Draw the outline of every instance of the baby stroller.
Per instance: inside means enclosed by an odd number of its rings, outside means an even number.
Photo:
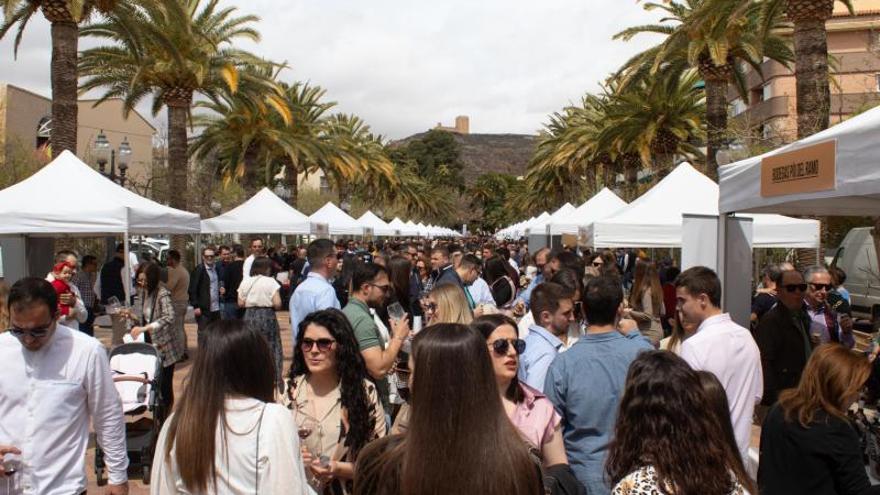
[[[130,464],[129,469],[142,469],[143,480],[145,484],[150,482],[152,459],[159,433],[167,413],[165,400],[161,395],[158,385],[163,369],[160,355],[156,348],[146,343],[126,343],[112,349],[109,356],[114,383],[122,401],[123,411],[126,417],[141,417],[135,421],[131,422],[126,421],[126,446]],[[96,449],[95,462],[96,478],[99,485],[103,485],[107,482],[104,476],[105,464],[103,451],[99,445]],[[146,412],[151,412],[151,418],[143,416]]]

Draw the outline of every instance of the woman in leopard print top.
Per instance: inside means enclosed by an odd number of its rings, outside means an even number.
[[[757,492],[748,476],[738,451],[725,434],[724,422],[730,422],[729,416],[718,417],[713,408],[705,407],[710,402],[697,374],[678,355],[665,351],[649,351],[641,354],[630,366],[606,466],[606,471],[615,495],[742,495]]]

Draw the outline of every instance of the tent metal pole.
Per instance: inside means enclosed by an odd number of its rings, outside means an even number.
[[[126,308],[130,307],[131,301],[131,295],[132,289],[131,285],[132,281],[130,259],[129,253],[130,248],[129,241],[129,233],[127,229],[124,232],[123,246],[124,244],[124,265],[125,275],[124,279],[125,303]]]

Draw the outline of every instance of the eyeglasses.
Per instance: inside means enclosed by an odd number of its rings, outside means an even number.
[[[784,285],[785,290],[788,292],[803,292],[807,290],[807,284],[803,283],[805,284],[788,284]]]
[[[518,356],[521,355],[525,350],[526,346],[526,342],[521,339],[498,339],[490,344],[494,352],[499,355],[506,355],[511,345]]]
[[[596,261],[592,262],[592,266],[598,268],[603,266],[604,264],[604,262],[594,262]]]
[[[332,339],[328,339],[324,338],[315,340],[316,339],[304,338],[301,344],[301,348],[303,352],[310,352],[316,344],[319,352],[328,352],[336,341]]]
[[[211,255],[206,254],[202,256],[206,259],[211,259],[215,258],[215,255],[211,254]]]
[[[437,308],[437,304],[435,303],[429,303],[425,304],[423,309],[426,311],[434,312]]]
[[[830,284],[826,284],[810,283],[809,285],[811,286],[814,291],[820,291],[822,290],[829,291],[833,289],[833,286]]]
[[[34,339],[39,339],[45,337],[49,332],[54,322],[51,322],[42,326],[30,329],[22,329],[14,326],[8,329],[11,334],[17,338],[21,338],[27,335]]]
[[[381,290],[383,293],[387,293],[392,289],[391,285],[386,285],[368,284],[370,285]]]

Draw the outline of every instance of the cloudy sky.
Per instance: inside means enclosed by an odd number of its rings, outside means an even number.
[[[338,110],[361,115],[379,133],[395,139],[428,129],[438,122],[450,125],[456,115],[470,115],[472,133],[535,133],[550,114],[592,89],[627,58],[657,40],[644,36],[628,43],[610,40],[613,34],[629,26],[651,22],[658,16],[644,11],[636,0],[371,0],[225,0],[226,4],[238,4],[242,13],[259,15],[262,42],[242,46],[276,61],[287,61],[291,68],[282,77],[289,80],[307,80],[327,89],[329,99],[338,103]],[[16,61],[12,57],[12,34],[0,42],[0,80],[49,95],[50,28],[41,16],[35,16],[25,35]]]

